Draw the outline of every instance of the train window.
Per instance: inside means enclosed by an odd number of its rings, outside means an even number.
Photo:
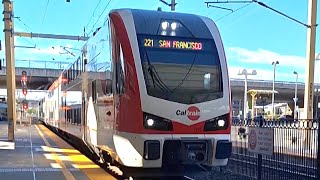
[[[122,70],[121,68],[123,75],[123,79],[125,78],[124,75],[125,76],[123,72],[125,71],[124,68],[124,59],[123,54],[122,47],[120,44],[120,62],[121,66]]]
[[[197,39],[177,37],[164,37],[144,35],[139,35],[138,39],[141,53],[141,60],[145,83],[148,95],[159,98],[180,103],[191,104],[204,102],[220,98],[223,96],[222,74],[219,55],[215,43],[212,39]]]
[[[106,92],[104,92],[108,95],[112,94],[112,80],[110,79],[106,79]]]
[[[211,74],[210,73],[206,73],[205,75],[204,73],[204,89],[210,89],[210,80]]]
[[[92,101],[95,102],[96,102],[97,98],[97,93],[96,84],[96,80],[95,80],[93,81],[92,82]]]
[[[115,79],[115,93],[118,94],[123,94],[125,90],[124,84],[125,78],[124,55],[123,57],[123,54],[122,47],[119,40],[116,35],[114,27],[111,21],[110,33],[111,31],[111,37],[112,61],[114,64],[113,68],[114,70],[113,76]]]
[[[123,94],[125,90],[124,85],[125,78],[124,71],[124,61],[122,49],[120,44],[119,55],[119,60],[116,64],[116,90],[118,94]]]

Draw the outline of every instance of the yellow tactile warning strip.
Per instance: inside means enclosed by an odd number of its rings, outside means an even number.
[[[66,178],[68,180],[75,180],[74,176],[71,173],[66,167],[62,161],[57,155],[55,152],[51,152],[51,154],[54,158],[53,159],[62,167],[61,169],[63,174]],[[52,148],[52,147],[43,134],[39,129],[37,125],[35,125],[36,128],[39,134],[43,140],[47,147]]]
[[[105,170],[101,169],[98,165],[95,164],[89,159],[78,151],[76,150],[67,143],[60,138],[55,134],[44,126],[42,125],[36,125],[37,130],[42,129],[39,132],[40,136],[42,137],[40,133],[43,132],[49,136],[56,145],[60,147],[61,148],[53,148],[46,143],[46,140],[45,142],[49,149],[46,149],[50,152],[57,152],[61,153],[61,152],[67,156],[66,158],[72,161],[73,162],[72,166],[79,169],[89,178],[93,180],[98,180],[102,179],[111,180],[117,180],[112,175],[108,174]],[[57,161],[61,166],[63,168],[64,166]],[[66,177],[69,180],[68,178],[65,173],[63,173]],[[61,159],[61,157],[58,158]]]

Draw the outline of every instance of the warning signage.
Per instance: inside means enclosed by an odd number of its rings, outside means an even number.
[[[249,128],[248,143],[248,151],[251,152],[260,154],[271,155],[273,154],[273,149],[274,145],[273,140],[273,129],[269,128]]]

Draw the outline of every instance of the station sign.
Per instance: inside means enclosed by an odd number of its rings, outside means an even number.
[[[249,128],[248,141],[248,151],[254,153],[268,155],[273,155],[274,145],[274,136],[273,129],[271,128]]]

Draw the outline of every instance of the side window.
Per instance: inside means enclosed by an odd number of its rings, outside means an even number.
[[[96,82],[98,81],[94,80],[92,82],[92,99],[94,103],[96,102],[97,98],[97,89],[96,86],[97,88],[97,83]]]
[[[118,92],[120,94],[124,93],[125,90],[124,85],[125,79],[125,75],[124,64],[123,53],[121,45],[120,44],[119,56],[120,54],[119,58],[120,58],[117,64],[118,64],[118,71],[117,76],[118,76],[117,80]]]
[[[111,21],[111,34],[112,60],[114,64],[114,68],[113,66],[114,72],[114,77],[113,75],[115,82],[115,93],[118,94],[123,94],[125,90],[124,85],[124,77],[125,79],[124,73],[125,75],[124,69],[125,71],[124,65],[124,61],[122,49],[121,45],[116,35],[114,27]]]

